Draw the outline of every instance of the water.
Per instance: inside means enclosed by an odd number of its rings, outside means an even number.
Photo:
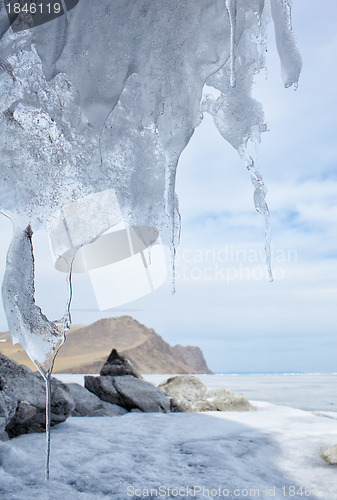
[[[218,389],[224,387],[234,392],[239,392],[244,394],[250,401],[258,400],[310,411],[322,411],[337,412],[337,373],[307,373],[305,374],[231,374],[197,375],[198,378],[206,385],[211,388]],[[84,375],[80,374],[57,374],[55,376],[65,383],[76,382],[84,385]],[[142,375],[146,380],[157,385],[173,375],[161,374],[157,375]]]

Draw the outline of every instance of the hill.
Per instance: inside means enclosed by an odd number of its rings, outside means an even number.
[[[88,326],[74,325],[68,333],[66,342],[61,348],[54,365],[54,373],[98,373],[113,348],[117,349],[121,353],[127,355],[138,371],[142,373],[212,373],[208,368],[202,353],[199,347],[191,346],[184,347],[180,345],[172,347],[166,342],[152,329],[148,328],[129,316],[124,316],[116,318],[102,319]],[[12,345],[8,332],[0,333],[0,352],[10,358],[35,370],[36,369],[23,350],[19,345]]]

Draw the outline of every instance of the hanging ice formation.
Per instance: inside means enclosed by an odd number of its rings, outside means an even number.
[[[175,188],[176,167],[181,153],[188,143],[204,112],[210,113],[220,133],[239,153],[250,173],[255,191],[255,207],[269,223],[263,181],[247,151],[247,141],[259,141],[260,132],[265,128],[261,105],[250,96],[253,77],[264,65],[265,31],[271,13],[274,24],[285,86],[297,85],[301,63],[293,38],[290,22],[290,0],[79,0],[69,11],[50,21],[32,28],[30,14],[18,15],[10,27],[4,3],[0,2],[0,139],[1,161],[0,208],[14,223],[13,240],[8,253],[7,268],[2,288],[3,300],[13,343],[21,343],[41,371],[49,374],[56,353],[63,340],[69,319],[68,306],[63,320],[54,323],[46,318],[34,301],[34,261],[32,233],[41,228],[48,230],[53,240],[56,253],[65,256],[69,273],[74,254],[79,247],[92,241],[117,222],[120,215],[129,225],[155,227],[173,252],[179,236],[179,216]],[[66,243],[60,238],[58,228],[66,223],[62,215],[74,202],[81,208],[72,214],[75,231]],[[205,83],[221,92],[219,98],[201,98]],[[113,193],[115,203],[109,204],[109,192]],[[62,0],[62,11],[70,3]],[[98,204],[96,193],[102,194]]]

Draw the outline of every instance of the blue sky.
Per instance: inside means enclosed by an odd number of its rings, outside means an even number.
[[[116,311],[101,313],[97,312],[94,297],[83,281],[75,277],[74,284],[73,322],[87,324],[102,317],[129,314],[148,326],[153,328],[171,344],[200,345],[212,370],[219,372],[309,371],[337,371],[337,170],[337,99],[336,95],[337,73],[335,62],[337,51],[337,33],[335,27],[337,8],[336,0],[322,0],[319,5],[313,0],[293,0],[293,26],[303,60],[303,67],[298,91],[283,88],[272,29],[269,33],[268,80],[262,74],[255,85],[254,94],[263,104],[269,131],[263,134],[259,154],[259,166],[268,189],[268,202],[271,214],[273,263],[275,281],[271,284],[265,276],[264,248],[264,222],[253,206],[253,191],[248,175],[237,154],[220,136],[208,116],[204,119],[182,156],[177,178],[177,189],[182,219],[182,236],[178,250],[176,295],[172,296],[169,282],[155,292]],[[47,242],[41,234],[41,248],[38,252],[40,289],[36,300],[47,313],[53,315],[63,283],[49,271],[52,265]],[[2,217],[1,223],[0,264],[2,274],[11,231],[10,224]],[[0,330],[8,329],[2,308],[0,314]]]

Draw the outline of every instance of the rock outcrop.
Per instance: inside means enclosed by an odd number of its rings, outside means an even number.
[[[166,342],[152,329],[148,328],[129,316],[123,316],[118,318],[102,319],[88,326],[72,326],[70,332],[67,333],[67,341],[61,348],[55,361],[54,373],[99,373],[112,349],[115,348],[121,355],[125,355],[132,363],[136,371],[140,373],[211,373],[199,348],[193,347],[171,346]],[[8,333],[0,333],[0,352],[22,364],[35,368],[19,345],[12,346]]]
[[[26,433],[45,431],[45,383],[40,375],[32,372],[29,368],[20,365],[0,354],[0,440],[11,438]],[[78,384],[64,384],[55,378],[51,378],[51,426],[63,422],[70,416],[116,416],[125,414],[127,409],[105,401]],[[124,399],[120,397],[119,402],[125,403]],[[137,381],[136,377],[130,376],[133,380]]]
[[[170,378],[159,385],[162,390],[167,396],[171,397],[171,411],[193,412],[204,411],[244,411],[253,410],[253,408],[245,397],[241,394],[235,394],[225,389],[215,390],[207,388],[198,378],[190,375],[183,375]]]

